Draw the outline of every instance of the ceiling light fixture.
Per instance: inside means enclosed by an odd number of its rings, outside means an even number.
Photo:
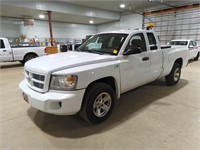
[[[120,6],[120,8],[125,8],[125,4],[123,3],[121,3]]]
[[[92,20],[90,20],[89,23],[92,24],[95,22]]]
[[[45,15],[41,14],[40,13],[39,18],[44,19],[45,17]]]

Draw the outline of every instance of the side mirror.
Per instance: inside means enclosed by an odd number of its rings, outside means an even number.
[[[151,45],[153,46],[150,46],[150,50],[155,50],[159,48],[155,45]]]
[[[129,49],[122,54],[124,55],[128,55],[141,53],[142,51],[140,47],[136,47],[132,49]]]

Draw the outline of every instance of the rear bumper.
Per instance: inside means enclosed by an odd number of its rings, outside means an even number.
[[[40,93],[30,89],[26,84],[24,79],[19,85],[20,90],[23,96],[27,98],[27,102],[33,107],[42,111],[45,112],[58,115],[70,115],[75,114],[80,111],[81,106],[83,97],[84,95],[85,89],[74,91],[50,91],[46,93]]]

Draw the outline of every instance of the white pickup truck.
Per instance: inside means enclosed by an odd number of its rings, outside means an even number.
[[[39,56],[47,55],[45,53],[45,47],[23,47],[11,48],[10,44],[7,38],[4,38],[0,37],[0,62],[6,62],[19,61],[23,64],[29,60]]]
[[[192,60],[197,61],[199,59],[200,53],[200,48],[196,41],[192,40],[187,40],[182,39],[178,40],[171,40],[169,44],[173,46],[171,47],[179,47],[177,46],[181,47],[179,46],[186,47],[188,50],[188,58],[189,60],[194,59]]]
[[[121,94],[135,88],[165,76],[167,85],[176,85],[180,78],[182,67],[186,66],[188,61],[187,56],[187,49],[181,48],[170,48],[170,46],[161,47],[158,39],[153,30],[124,30],[122,31],[117,31],[100,33],[93,36],[86,41],[75,51],[71,51],[64,53],[60,53],[42,57],[31,60],[25,64],[25,79],[20,83],[19,87],[21,90],[24,100],[30,104],[31,106],[44,112],[59,115],[70,115],[78,113],[82,116],[82,118],[91,123],[97,124],[107,119],[112,112],[116,99],[119,99]]]

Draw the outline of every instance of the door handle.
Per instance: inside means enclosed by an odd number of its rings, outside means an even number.
[[[142,60],[145,61],[149,60],[149,57],[143,57]]]
[[[3,52],[6,52],[6,50],[3,50]]]

